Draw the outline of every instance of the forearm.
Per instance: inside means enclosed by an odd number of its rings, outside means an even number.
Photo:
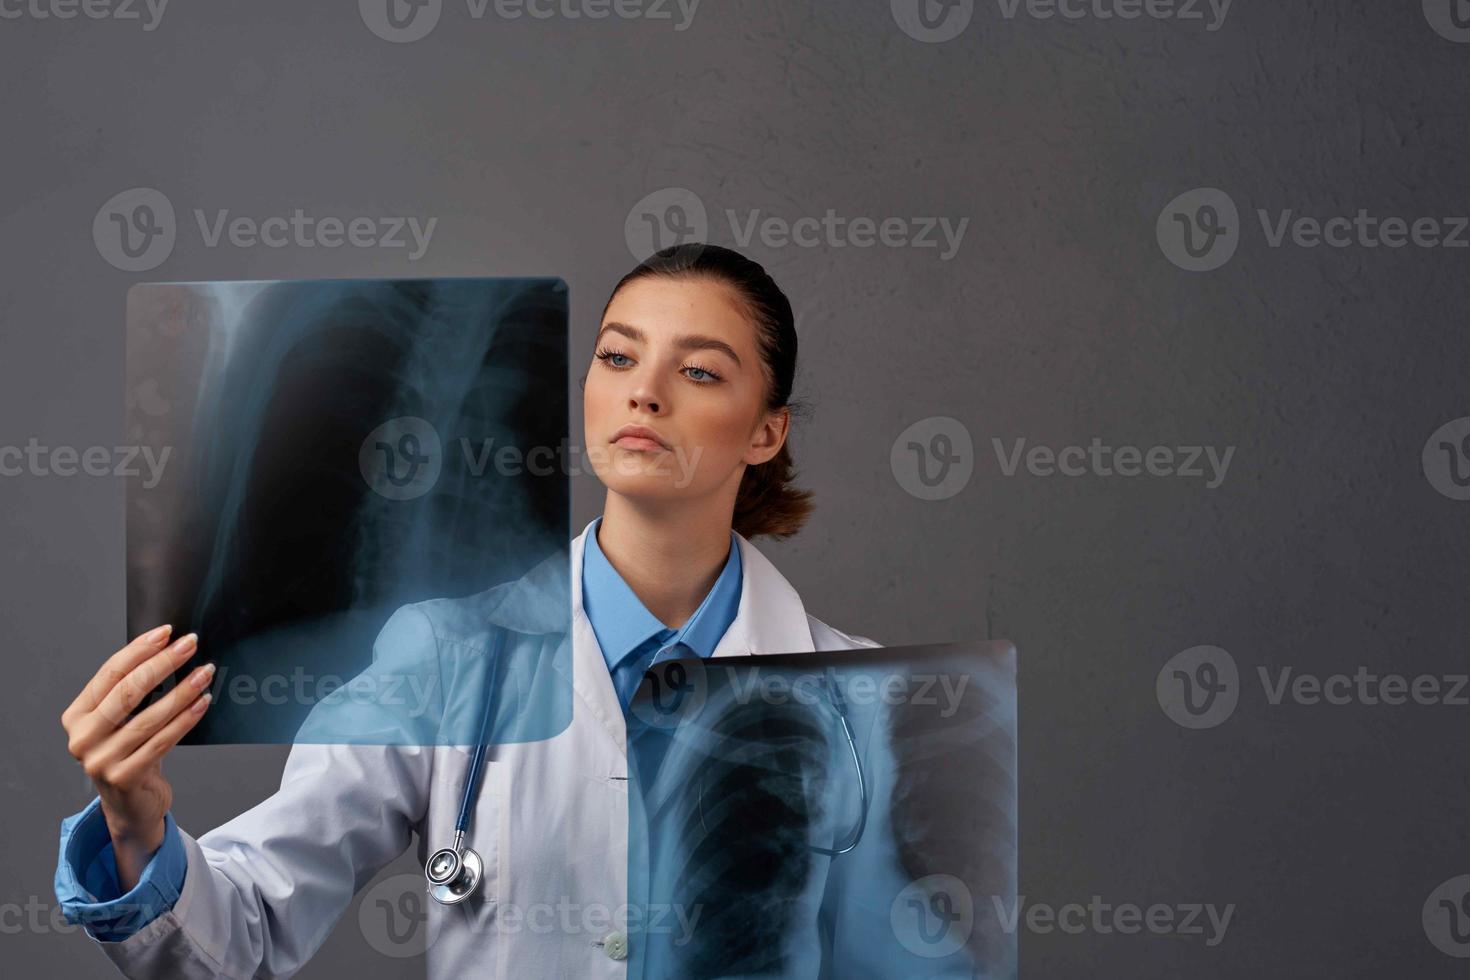
[[[116,828],[109,822],[108,828],[112,841],[120,891],[124,893],[132,890],[140,880],[143,870],[162,845],[165,834],[165,823],[160,819],[155,827],[142,832],[132,832]]]

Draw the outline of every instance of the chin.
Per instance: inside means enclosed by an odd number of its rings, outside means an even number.
[[[673,500],[693,496],[693,487],[680,484],[678,472],[651,472],[644,474],[623,471],[603,474],[600,479],[608,489],[627,498],[651,500]]]

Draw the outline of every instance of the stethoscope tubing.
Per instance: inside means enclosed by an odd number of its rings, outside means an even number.
[[[478,784],[488,747],[488,738],[493,708],[494,683],[504,641],[503,631],[496,629],[494,647],[487,670],[485,704],[475,748],[465,784],[461,806],[455,825],[457,838],[467,834],[474,804],[478,795]]]
[[[451,847],[435,851],[424,868],[429,884],[429,895],[442,904],[456,904],[470,897],[480,886],[483,880],[483,864],[478,854],[465,845],[489,743],[490,725],[495,703],[495,683],[504,643],[504,633],[497,629],[486,674],[483,708],[478,735],[465,781],[460,809],[455,824]]]

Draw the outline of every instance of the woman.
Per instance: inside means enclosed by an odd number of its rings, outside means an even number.
[[[483,652],[490,630],[514,637],[537,634],[536,610],[571,602],[571,724],[553,739],[492,748],[473,815],[472,842],[486,865],[481,899],[447,907],[429,902],[429,977],[626,977],[631,924],[627,921],[628,777],[625,712],[646,667],[671,658],[848,649],[876,643],[837,631],[805,612],[799,595],[748,539],[796,533],[811,509],[810,494],[791,487],[790,403],[798,343],[790,303],[761,267],[726,248],[699,244],[664,249],[620,280],[606,305],[583,392],[588,459],[607,490],[603,512],[570,543],[570,563],[547,560],[520,579],[465,600],[434,600],[398,609],[375,643],[375,662]],[[108,660],[61,716],[71,751],[93,780],[99,798],[65,823],[57,889],[69,917],[81,921],[127,977],[282,977],[295,973],[320,946],[357,891],[419,835],[419,860],[451,838],[472,749],[455,745],[294,744],[278,793],[197,840],[174,824],[161,759],[208,709],[208,665],[131,720],[127,717],[149,691],[198,652],[192,635],[171,642],[164,627],[137,637]],[[604,908],[610,915],[571,917],[575,927],[540,931],[508,920],[558,903]]]

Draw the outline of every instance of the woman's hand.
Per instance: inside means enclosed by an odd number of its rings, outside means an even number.
[[[191,633],[169,645],[170,626],[163,626],[138,636],[110,657],[60,717],[68,736],[68,752],[79,761],[97,790],[114,848],[120,885],[124,893],[135,886],[145,865],[164,840],[165,816],[172,804],[172,789],[162,773],[162,757],[200,720],[211,698],[205,691],[215,671],[212,663],[194,670],[184,681],[134,717],[128,717],[150,691],[193,656],[197,649],[197,635]]]

